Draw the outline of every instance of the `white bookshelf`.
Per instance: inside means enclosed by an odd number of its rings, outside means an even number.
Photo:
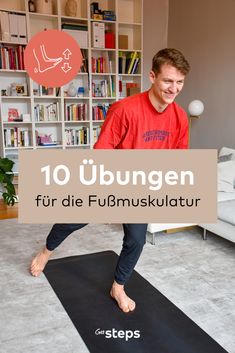
[[[55,148],[92,148],[94,143],[94,134],[98,134],[104,119],[94,113],[95,107],[104,104],[111,104],[126,96],[126,85],[132,83],[137,84],[142,92],[143,54],[143,0],[98,0],[100,10],[111,10],[115,12],[116,21],[96,20],[91,18],[90,9],[91,0],[78,0],[77,14],[73,17],[66,16],[65,9],[66,0],[53,0],[53,14],[44,14],[28,11],[28,0],[1,0],[0,11],[22,15],[26,16],[27,38],[27,43],[33,35],[45,29],[61,29],[63,23],[79,24],[84,23],[88,29],[88,47],[84,48],[88,61],[88,73],[80,73],[72,80],[75,87],[84,87],[84,97],[70,97],[66,95],[69,84],[61,87],[57,94],[45,95],[40,94],[42,90],[36,83],[31,80],[25,70],[0,69],[0,109],[1,127],[0,136],[1,156],[8,157],[16,161],[19,149]],[[114,32],[115,48],[92,48],[92,22],[104,23],[105,28]],[[6,145],[4,135],[5,129],[18,129],[22,131],[27,130],[28,138],[27,145],[11,146]],[[138,53],[139,62],[138,71],[134,74],[120,71],[119,56],[127,58],[134,52]],[[80,134],[80,129],[84,129],[89,136],[89,142],[72,145],[67,145],[68,140],[67,133]],[[86,119],[81,121],[67,121],[68,111],[72,112],[76,107],[86,104]],[[49,120],[38,120],[40,107],[44,105],[46,112],[53,103],[57,109],[56,118]],[[30,114],[30,121],[14,122],[8,122],[8,112],[11,107],[18,110],[19,114]],[[92,72],[92,58],[98,59],[104,57],[111,62],[107,70],[100,72]],[[37,133],[51,135],[53,140],[57,142],[57,145],[49,147],[37,145]],[[17,96],[11,93],[9,88],[12,83],[27,85],[27,95]],[[128,48],[119,48],[119,35],[128,35]],[[0,36],[0,47],[19,47],[19,42],[3,41]],[[103,97],[100,93],[97,88],[103,79],[109,87]],[[42,114],[43,108],[41,108],[40,119]],[[122,92],[118,91],[122,86]],[[2,96],[4,92],[8,96]],[[94,86],[96,90],[94,97]]]

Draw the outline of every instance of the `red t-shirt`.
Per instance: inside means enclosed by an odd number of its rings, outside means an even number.
[[[100,135],[94,147],[97,149],[186,149],[188,146],[188,119],[184,110],[176,103],[169,104],[161,114],[154,108],[149,99],[148,91],[135,95],[114,103],[108,111],[106,119],[101,129]]]

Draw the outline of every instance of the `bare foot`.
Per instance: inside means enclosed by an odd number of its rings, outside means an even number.
[[[110,294],[113,299],[115,299],[119,307],[122,311],[126,313],[134,310],[136,306],[135,302],[130,298],[127,296],[124,290],[124,286],[119,284],[114,281],[114,282],[111,289]]]
[[[39,276],[44,269],[52,253],[52,251],[49,251],[45,246],[36,256],[32,261],[30,268],[30,271],[33,276]]]

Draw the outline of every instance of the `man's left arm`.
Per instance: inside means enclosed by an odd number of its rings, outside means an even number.
[[[185,112],[185,116],[180,129],[178,143],[176,148],[179,149],[188,149],[189,147],[189,127],[187,114]]]

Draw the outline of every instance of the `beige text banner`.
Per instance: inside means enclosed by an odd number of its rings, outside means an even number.
[[[217,218],[217,154],[215,150],[59,150],[46,149],[48,150],[20,150],[19,197],[19,221],[25,223],[158,223],[215,223]]]

